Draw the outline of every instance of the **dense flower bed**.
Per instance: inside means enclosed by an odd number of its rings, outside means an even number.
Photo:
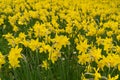
[[[1,80],[85,80],[89,79],[100,80],[119,80],[120,70],[120,4],[119,0],[62,0],[0,0],[0,76]]]

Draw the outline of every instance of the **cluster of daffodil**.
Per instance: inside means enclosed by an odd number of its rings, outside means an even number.
[[[57,64],[55,63],[61,59],[64,61],[68,59],[71,60],[75,59],[76,62],[77,60],[77,65],[83,66],[83,72],[77,74],[81,74],[81,80],[86,80],[90,78],[92,78],[95,80],[103,79],[106,80],[115,80],[120,79],[119,77],[120,73],[120,2],[117,0],[81,0],[0,0],[0,24],[1,34],[0,38],[5,39],[5,40],[8,44],[9,45],[5,46],[10,48],[9,52],[7,53],[2,54],[2,50],[0,53],[0,67],[1,71],[5,64],[9,64],[9,68],[13,68],[22,67],[20,64],[27,55],[25,54],[38,54],[40,56],[46,55],[42,61],[42,62],[38,61],[38,66],[41,65],[40,67],[45,69],[46,71],[50,69],[51,65]],[[27,49],[32,52],[30,53],[25,52],[26,48]],[[88,76],[92,76],[93,77],[88,77]],[[26,58],[26,62],[28,58]]]

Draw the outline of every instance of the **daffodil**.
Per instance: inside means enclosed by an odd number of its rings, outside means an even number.
[[[49,65],[46,59],[45,61],[43,61],[42,67],[46,69],[46,70],[49,69]]]
[[[86,40],[82,41],[84,42],[80,41],[80,44],[77,44],[76,49],[79,50],[79,53],[83,53],[87,52],[87,50],[89,46],[88,41]]]
[[[20,64],[19,58],[22,58],[21,52],[22,50],[22,48],[18,48],[18,46],[14,47],[16,48],[11,48],[10,52],[9,53],[8,58],[10,66],[8,67],[13,68],[20,67],[19,62]]]
[[[0,70],[3,64],[5,64],[6,60],[5,62],[5,57],[0,51]]]

